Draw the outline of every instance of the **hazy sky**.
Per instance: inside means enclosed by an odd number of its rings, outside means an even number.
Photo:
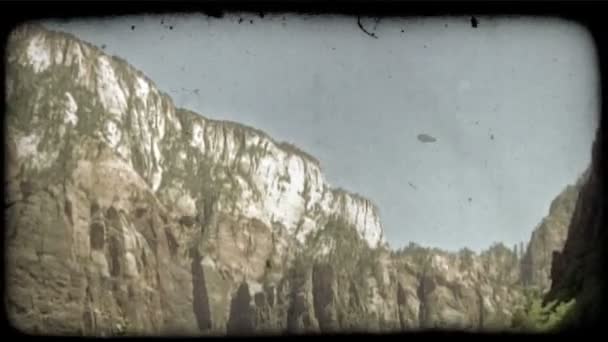
[[[318,158],[330,183],[364,195],[378,204],[387,239],[393,248],[412,242],[454,250],[466,246],[477,251],[498,240],[510,245],[528,240],[532,231],[548,211],[550,201],[568,184],[573,183],[588,165],[599,107],[597,66],[593,42],[583,27],[559,20],[479,18],[479,27],[471,28],[469,18],[399,19],[362,19],[362,24],[379,38],[375,40],[358,28],[356,18],[236,15],[220,19],[201,16],[157,16],[56,23],[48,26],[70,32],[123,58],[152,78],[160,89],[170,94],[177,106],[191,109],[211,118],[241,122],[263,130],[278,140],[290,141]],[[431,135],[437,141],[424,143],[418,139],[419,134]]]

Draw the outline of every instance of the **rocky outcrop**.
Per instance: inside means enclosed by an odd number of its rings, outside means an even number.
[[[357,331],[390,331],[423,328],[486,329],[505,328],[515,307],[521,302],[520,258],[508,248],[497,244],[479,255],[466,250],[454,254],[414,245],[396,252],[385,248],[378,210],[368,199],[328,185],[317,160],[289,144],[276,142],[261,131],[235,123],[212,120],[174,106],[170,98],[158,90],[150,80],[123,61],[69,35],[29,25],[12,32],[7,49],[7,155],[5,212],[7,217],[7,311],[14,326],[30,333],[81,335],[196,335]],[[536,279],[535,267],[545,267],[547,260],[530,257],[532,279]],[[554,218],[547,219],[544,230],[553,226]]]
[[[552,202],[548,214],[533,232],[522,260],[521,278],[524,285],[525,286],[538,288],[542,293],[546,292],[551,286],[551,267],[554,253],[562,252],[568,231],[568,227],[573,214],[580,189],[582,185],[582,180],[579,180],[577,185],[568,185]]]
[[[605,203],[604,194],[605,184],[602,177],[605,173],[605,160],[602,152],[605,147],[605,135],[599,129],[592,150],[592,165],[579,182],[582,186],[576,203],[563,250],[554,254],[551,270],[552,283],[550,290],[545,297],[545,302],[556,300],[563,301],[576,300],[574,314],[570,316],[566,328],[574,327],[592,328],[601,327],[603,315],[605,297],[604,292],[604,271],[602,266],[605,255],[605,248],[602,244],[606,241],[605,218]]]
[[[402,264],[399,274],[405,274],[409,271],[418,278],[417,286],[407,295],[412,299],[416,298],[419,304],[418,313],[418,325],[422,328],[486,329],[504,329],[508,324],[509,319],[522,300],[521,288],[518,282],[519,276],[518,259],[513,251],[499,243],[479,255],[465,249],[457,253],[449,253],[413,245],[400,252],[399,258]]]

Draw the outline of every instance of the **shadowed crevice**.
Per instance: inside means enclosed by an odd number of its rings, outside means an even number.
[[[403,317],[407,314],[404,311],[407,304],[405,291],[401,283],[397,283],[397,301],[399,318],[399,322],[401,329],[406,329],[406,323]]]
[[[247,282],[243,282],[239,287],[236,294],[231,301],[230,315],[227,326],[227,333],[230,335],[253,335],[255,332],[253,316],[253,310],[250,305],[251,299]]]
[[[201,265],[202,258],[199,252],[196,248],[192,248],[191,251],[192,261],[191,265],[192,281],[193,309],[199,330],[203,331],[208,330],[212,327],[208,295],[207,292],[205,278],[203,269]]]
[[[334,278],[334,273],[331,265],[323,264],[314,264],[312,274],[313,292],[313,300],[314,312],[319,324],[319,327],[322,332],[328,332],[336,330],[336,319],[332,315],[330,310],[334,300],[334,295],[332,285],[332,281]]]

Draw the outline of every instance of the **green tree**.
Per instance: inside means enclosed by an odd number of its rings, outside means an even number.
[[[546,332],[559,330],[574,311],[575,305],[575,299],[565,302],[561,302],[553,301],[543,306],[542,301],[539,291],[533,290],[528,290],[525,294],[525,301],[522,307],[516,310],[512,318],[512,328],[528,332]]]

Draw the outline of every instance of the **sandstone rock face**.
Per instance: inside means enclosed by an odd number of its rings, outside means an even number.
[[[581,184],[568,186],[552,202],[550,208],[549,213],[534,231],[528,245],[522,261],[522,280],[525,286],[534,286],[543,292],[549,289],[551,285],[551,267],[554,253],[558,253],[563,249],[567,234],[570,221],[574,211]]]
[[[603,322],[605,306],[603,261],[605,257],[606,249],[603,245],[606,240],[605,217],[606,205],[604,195],[605,183],[602,176],[606,174],[605,165],[602,153],[606,146],[606,137],[600,129],[593,145],[591,166],[579,181],[580,191],[569,227],[566,240],[562,251],[554,253],[551,270],[552,283],[550,290],[545,297],[545,301],[568,301],[576,298],[575,314],[570,321],[575,327],[592,328],[600,327]]]
[[[210,120],[178,107],[148,79],[127,63],[69,35],[29,25],[18,28],[10,37],[7,58],[7,114],[5,200],[7,254],[7,311],[14,326],[29,333],[96,336],[129,335],[201,335],[412,330],[422,328],[499,329],[508,327],[510,315],[521,301],[520,258],[504,246],[496,245],[479,255],[466,250],[454,254],[413,245],[395,252],[385,247],[378,210],[368,199],[328,185],[317,160],[291,145],[277,142],[258,130],[235,123]],[[556,209],[545,222],[540,245],[562,241],[567,210]],[[529,256],[528,278],[534,283],[546,276],[546,254],[540,259]]]

